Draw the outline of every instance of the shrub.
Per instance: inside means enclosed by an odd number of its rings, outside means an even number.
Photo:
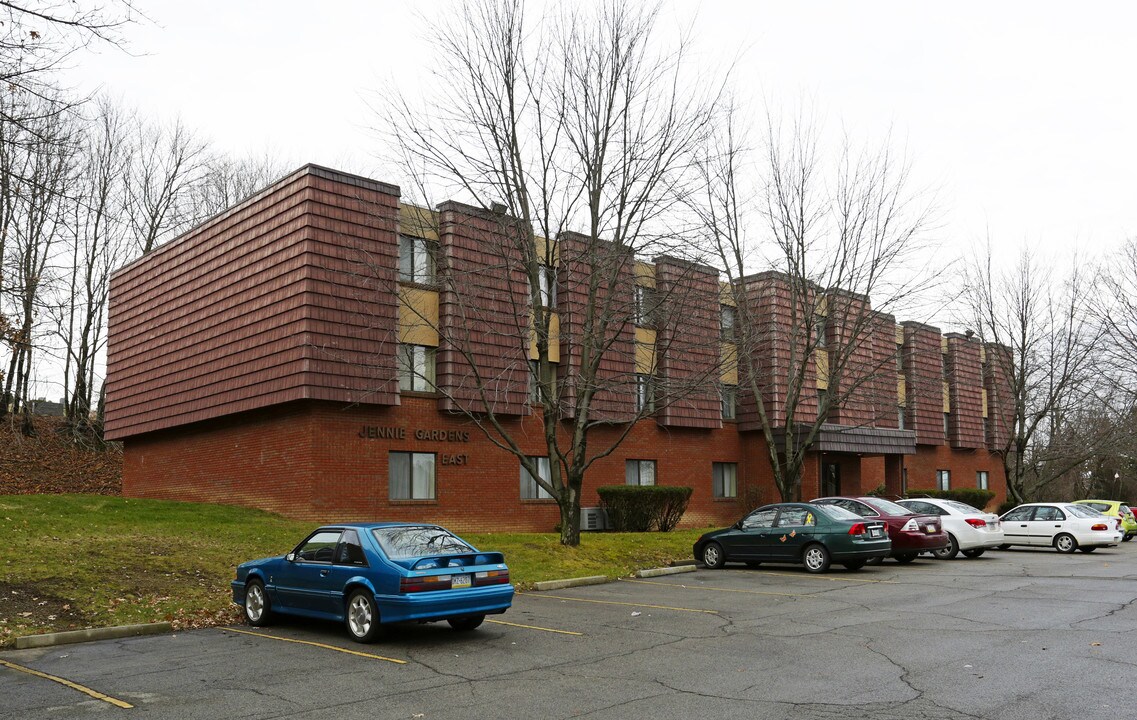
[[[667,532],[673,529],[684,514],[693,491],[692,487],[615,485],[599,487],[597,491],[601,499],[601,505],[606,509],[608,520],[613,530],[628,532],[644,532],[652,530]]]
[[[949,499],[964,503],[982,510],[991,502],[995,495],[993,491],[976,488],[962,488],[942,491],[929,489],[921,489],[910,492],[909,497],[923,496],[936,498]]]
[[[1000,515],[1002,515],[1021,504],[1013,500],[1008,500],[999,505],[997,512]]]

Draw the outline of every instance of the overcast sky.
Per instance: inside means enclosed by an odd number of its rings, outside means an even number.
[[[687,2],[676,0],[665,6],[665,23],[693,22],[701,61],[717,69],[739,55],[736,81],[759,100],[780,108],[809,97],[828,120],[862,139],[880,138],[891,129],[895,144],[906,148],[922,183],[939,188],[943,238],[951,248],[967,247],[989,234],[1006,253],[1026,242],[1052,255],[1075,248],[1096,256],[1137,234],[1137,45],[1137,3],[959,2]],[[128,31],[134,57],[109,49],[82,58],[71,73],[75,85],[88,91],[101,87],[153,117],[179,116],[222,149],[238,155],[272,152],[297,166],[310,161],[391,181],[378,174],[380,147],[370,127],[367,94],[385,82],[414,83],[430,55],[419,16],[446,12],[445,0],[303,2],[290,0],[273,2],[136,0],[154,22]]]

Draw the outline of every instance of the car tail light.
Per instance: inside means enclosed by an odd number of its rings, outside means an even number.
[[[489,571],[479,572],[475,573],[473,585],[480,586],[502,584],[508,584],[510,580],[509,570],[493,570]]]
[[[451,589],[451,577],[448,575],[436,575],[434,576],[406,577],[400,579],[400,592],[406,593],[439,590]]]
[[[914,532],[919,531],[919,524],[915,518],[913,518],[908,520],[904,526],[903,525],[902,531],[909,532]]]
[[[867,531],[867,527],[865,523],[861,522],[857,522],[850,526],[848,533],[850,535],[864,535]]]
[[[986,527],[987,524],[986,521],[980,518],[965,518],[966,523],[975,528],[981,528]]]
[[[1102,523],[1097,523],[1090,528],[1095,531],[1106,531],[1108,528],[1106,524]]]

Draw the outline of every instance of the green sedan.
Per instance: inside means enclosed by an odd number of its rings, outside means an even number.
[[[779,503],[761,507],[751,512],[731,527],[704,533],[693,546],[694,557],[708,568],[719,569],[729,562],[742,562],[753,568],[764,562],[802,564],[810,573],[820,573],[828,570],[832,561],[852,570],[859,570],[870,559],[887,557],[892,545],[884,523],[866,519],[838,506],[803,503]]]

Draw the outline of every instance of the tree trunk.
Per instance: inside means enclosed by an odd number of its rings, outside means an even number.
[[[560,541],[563,546],[577,547],[580,543],[580,488],[583,480],[579,478],[570,478],[561,494],[560,511],[561,516],[560,529]]]

